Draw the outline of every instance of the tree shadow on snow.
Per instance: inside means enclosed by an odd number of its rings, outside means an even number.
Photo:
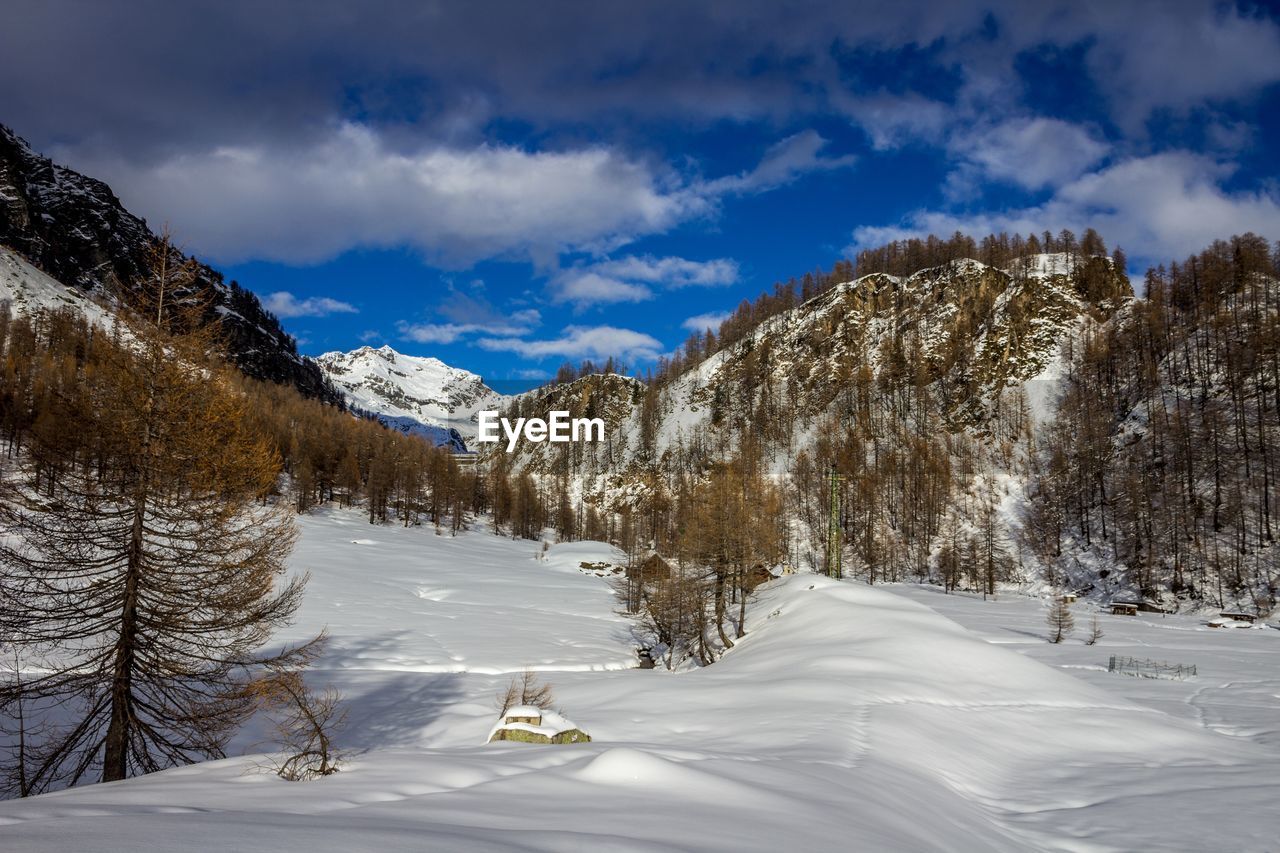
[[[377,748],[416,746],[421,744],[427,727],[463,699],[462,674],[452,673],[385,672],[377,685],[349,689],[346,699],[347,724],[339,739],[345,747],[362,751]]]
[[[419,745],[425,729],[451,707],[463,700],[462,674],[412,671],[414,660],[397,660],[396,651],[412,646],[404,641],[408,632],[401,631],[355,640],[345,637],[340,644],[333,644],[309,670],[308,681],[318,688],[330,683],[341,692],[347,717],[346,725],[337,738],[344,748],[358,750]],[[403,664],[405,669],[387,668],[388,664]]]

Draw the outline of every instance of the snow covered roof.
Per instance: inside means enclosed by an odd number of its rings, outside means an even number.
[[[517,705],[509,708],[503,714],[504,718],[521,717],[540,717],[544,715],[544,710],[536,706],[524,705]]]
[[[502,719],[491,728],[487,740],[492,741],[497,733],[504,730],[517,730],[544,736],[550,740],[560,733],[579,729],[576,724],[554,711],[528,706],[514,706],[503,713]],[[541,725],[522,722],[507,722],[513,718],[541,718]]]

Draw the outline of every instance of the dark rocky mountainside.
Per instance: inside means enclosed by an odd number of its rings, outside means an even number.
[[[56,164],[34,152],[25,141],[0,124],[0,243],[19,252],[37,267],[63,283],[114,299],[126,299],[138,287],[149,253],[159,239],[145,221],[127,211],[106,184]],[[196,268],[196,286],[210,304],[210,320],[220,316],[233,362],[249,377],[292,385],[305,395],[336,403],[341,399],[318,366],[298,353],[295,342],[282,328],[277,318],[264,309],[257,297],[203,263]]]

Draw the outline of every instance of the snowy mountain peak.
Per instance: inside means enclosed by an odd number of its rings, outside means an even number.
[[[387,344],[377,348],[365,346],[349,352],[328,352],[315,360],[352,407],[373,414],[386,424],[429,439],[438,444],[449,444],[461,451],[474,442],[476,434],[476,414],[479,410],[500,408],[506,398],[486,386],[479,375],[448,365],[436,358],[404,355]]]

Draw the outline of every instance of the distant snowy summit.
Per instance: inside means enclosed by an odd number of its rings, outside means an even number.
[[[366,346],[349,352],[328,352],[314,359],[353,408],[372,414],[387,425],[461,451],[475,448],[477,414],[480,410],[501,408],[508,399],[484,384],[481,377],[468,371],[450,366],[435,358],[403,355],[389,346],[374,348]]]

